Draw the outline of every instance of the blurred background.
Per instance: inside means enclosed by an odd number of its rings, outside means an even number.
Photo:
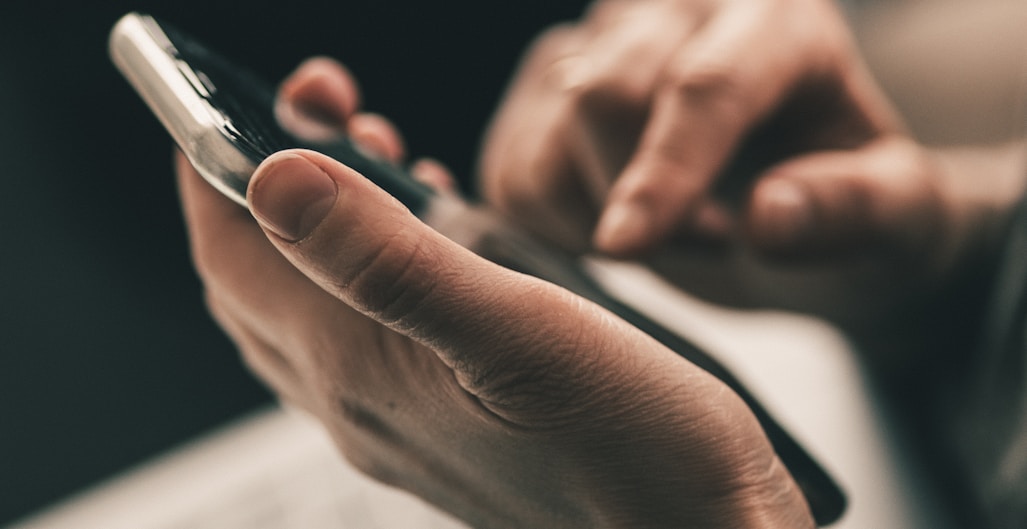
[[[411,154],[437,157],[470,181],[479,136],[525,44],[546,25],[576,17],[587,3],[582,0],[522,0],[517,2],[331,1],[198,0],[83,3],[57,0],[50,2],[3,2],[0,14],[0,274],[0,526],[163,451],[271,399],[243,368],[232,346],[205,314],[200,286],[190,266],[171,168],[171,140],[106,59],[106,32],[123,13],[134,10],[152,13],[180,26],[270,80],[280,79],[307,55],[328,54],[346,63],[362,83],[366,108],[390,116],[404,132]],[[1022,132],[1023,0],[914,0],[907,2],[868,2],[868,11],[851,11],[870,60],[922,139],[934,143],[995,140]]]

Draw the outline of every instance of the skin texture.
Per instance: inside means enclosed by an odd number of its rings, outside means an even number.
[[[205,284],[210,310],[239,347],[247,364],[286,401],[306,410],[323,422],[348,460],[373,478],[409,490],[477,527],[809,527],[813,525],[804,500],[746,406],[720,382],[605,311],[554,286],[491,264],[437,234],[353,170],[310,151],[286,151],[272,156],[257,169],[248,192],[251,214],[215,192],[181,157],[177,157],[181,192],[196,266]],[[282,99],[313,118],[344,127],[365,127],[357,137],[387,158],[399,157],[403,149],[388,122],[355,114],[356,86],[341,65],[313,58],[282,86]],[[445,170],[429,161],[417,164],[424,181],[446,182]]]
[[[491,203],[539,234],[575,250],[643,260],[682,288],[718,303],[747,308],[784,308],[824,316],[853,334],[876,341],[871,348],[911,350],[907,337],[924,334],[925,326],[885,329],[897,316],[934,310],[992,259],[1023,183],[1021,144],[942,150],[928,150],[912,139],[860,59],[844,21],[832,2],[821,0],[609,0],[596,3],[581,20],[546,31],[528,51],[486,135],[480,165],[482,193]],[[945,315],[934,314],[922,318],[928,328]]]

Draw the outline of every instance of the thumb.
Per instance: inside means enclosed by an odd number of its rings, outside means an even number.
[[[449,305],[471,304],[472,278],[482,274],[503,276],[501,269],[493,270],[488,264],[435,232],[411,214],[403,205],[352,169],[326,156],[311,151],[294,150],[278,153],[268,158],[255,172],[249,188],[248,200],[252,212],[275,246],[301,271],[327,291],[375,320],[408,334],[420,332]],[[510,282],[514,278],[496,278]]]
[[[553,285],[514,272],[484,260],[425,225],[397,201],[355,171],[324,155],[295,149],[272,155],[258,168],[250,184],[248,199],[252,212],[278,250],[300,270],[324,290],[374,320],[433,349],[456,373],[464,388],[486,403],[505,400],[519,383],[545,384],[547,379],[558,380],[588,381],[581,371],[589,364],[581,355],[600,357],[612,347],[622,351],[638,348],[641,338],[602,310]],[[381,347],[391,342],[366,340],[370,347]],[[581,333],[582,327],[598,329],[595,333]],[[525,400],[539,392],[524,390]]]
[[[771,169],[760,178],[752,193],[745,222],[750,241],[764,256],[789,260],[818,260],[897,251],[908,256],[924,256],[925,251],[933,250],[946,227],[945,207],[931,164],[918,148],[907,140],[886,137],[857,150],[815,153],[790,160]]]

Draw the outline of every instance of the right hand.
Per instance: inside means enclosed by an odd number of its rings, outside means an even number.
[[[917,303],[966,268],[971,258],[991,248],[1019,188],[1019,175],[998,171],[969,198],[962,164],[951,164],[913,142],[860,59],[843,18],[827,0],[609,0],[599,2],[581,21],[547,31],[530,50],[490,128],[481,160],[482,190],[487,200],[540,234],[582,252],[595,250],[618,257],[643,257],[683,288],[718,302],[747,307],[773,306],[820,314],[851,329],[872,327]],[[714,193],[716,187],[742,188],[733,205]],[[746,165],[740,182],[740,161]]]
[[[352,169],[311,151],[293,150],[272,155],[259,166],[249,184],[247,212],[208,185],[181,156],[178,160],[180,189],[194,257],[213,314],[238,345],[249,366],[283,398],[317,416],[347,458],[371,476],[411,492],[478,527],[648,527],[804,528],[814,526],[804,498],[745,403],[720,381],[601,308],[558,287],[495,265],[464,249],[421,222],[400,203]],[[356,112],[358,97],[353,79],[338,64],[319,59],[305,63],[282,87],[280,99],[337,126],[384,158],[398,163],[403,151],[398,134],[385,120]]]

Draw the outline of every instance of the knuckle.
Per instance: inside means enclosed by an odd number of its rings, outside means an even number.
[[[671,82],[676,90],[684,95],[709,93],[730,90],[735,83],[736,76],[733,67],[725,62],[718,60],[707,59],[691,62],[671,70]]]
[[[541,31],[535,39],[533,43],[534,46],[541,47],[561,45],[565,43],[567,39],[574,38],[578,31],[576,25],[572,23],[565,22],[552,25]]]
[[[743,116],[747,114],[750,104],[746,96],[744,76],[737,66],[720,57],[707,57],[689,61],[670,70],[666,84],[671,91],[687,105],[706,104],[716,105],[722,115],[735,116]]]
[[[645,84],[630,76],[616,75],[602,75],[588,81],[572,94],[572,105],[578,115],[585,116],[603,116],[613,113],[623,113],[627,109],[644,108],[652,90]]]
[[[568,47],[580,37],[580,28],[572,23],[564,23],[554,25],[542,31],[532,42],[528,48],[527,56],[531,58],[529,64],[537,66],[544,65],[565,54]]]
[[[437,270],[437,257],[423,238],[406,236],[406,234],[395,234],[386,238],[360,262],[336,279],[340,291],[347,292],[357,306],[380,322],[389,325],[403,326],[413,320],[436,287],[441,270]]]
[[[622,22],[626,15],[638,9],[640,3],[635,0],[604,0],[592,3],[588,8],[585,14],[586,23],[594,25],[601,30]],[[652,9],[658,3],[649,2],[650,5],[643,7],[643,9]]]

